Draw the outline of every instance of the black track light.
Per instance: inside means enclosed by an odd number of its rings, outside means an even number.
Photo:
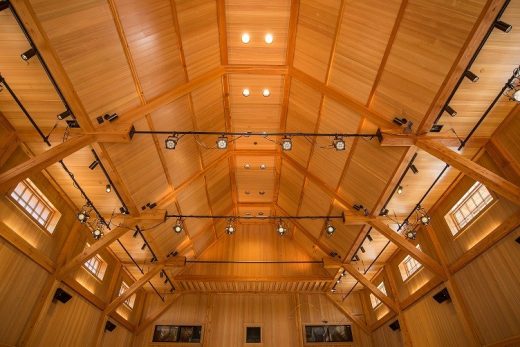
[[[399,195],[403,193],[404,189],[402,186],[399,186],[396,192],[398,193],[396,194],[400,194]]]
[[[218,149],[226,149],[228,145],[228,139],[227,137],[222,135],[217,139],[216,144]]]
[[[444,111],[448,113],[451,117],[455,117],[457,114],[457,113],[453,108],[448,105],[446,105],[444,109]]]
[[[164,273],[162,270],[160,273],[160,278],[163,278],[164,277]]]
[[[141,248],[141,250],[143,250],[148,246],[146,245],[148,244],[144,243]]]
[[[413,173],[414,174],[418,174],[419,172],[419,171],[415,165],[413,163],[412,165],[411,163],[410,168]]]
[[[284,137],[283,139],[282,137],[281,144],[282,150],[287,151],[293,150],[292,149],[292,139],[289,137]]]
[[[150,261],[152,263],[157,262],[157,259],[154,255]]]
[[[336,291],[336,288],[332,288],[331,291],[333,293],[337,292]]]
[[[169,150],[173,150],[176,148],[179,138],[179,137],[174,134],[172,135],[167,137],[167,138],[165,141],[165,148]]]
[[[371,243],[373,240],[372,236],[371,236],[369,232],[366,237]]]
[[[409,121],[405,118],[401,118],[395,117],[393,120],[394,123],[400,126],[404,125]]]
[[[118,115],[116,113],[110,114],[106,113],[108,114],[103,115],[104,120],[109,120],[107,121],[112,122],[116,120],[117,118],[118,120]]]
[[[228,224],[225,229],[225,230],[228,235],[232,235],[235,231],[236,230],[232,220],[229,220]]]
[[[21,58],[25,61],[27,61],[36,55],[36,50],[33,48],[31,48],[25,52],[21,54]]]
[[[366,251],[363,246],[360,246],[359,250],[363,253],[367,252]]]
[[[128,208],[123,207],[119,207],[121,208],[119,209],[121,214],[125,215],[129,213],[127,209]]]
[[[467,70],[464,72],[464,76],[470,80],[471,82],[475,83],[479,80],[479,76],[478,76],[471,71],[469,70]]]
[[[336,136],[333,141],[333,147],[334,147],[336,151],[344,151],[346,148],[346,144],[344,140],[341,136]]]
[[[99,162],[97,160],[93,161],[89,166],[89,169],[93,170],[98,166]]]
[[[133,233],[133,238],[136,238],[139,233],[139,229],[135,230],[134,235]]]
[[[500,30],[505,33],[509,33],[512,29],[512,26],[509,24],[499,20],[494,23],[494,27]]]
[[[168,279],[166,278],[165,277],[164,284],[168,283]]]
[[[69,110],[67,110],[57,115],[57,119],[60,120],[62,120],[72,115],[72,112]]]
[[[385,208],[383,208],[380,212],[380,214],[378,215],[383,216],[387,216],[389,212],[389,210]]]
[[[354,206],[353,204],[353,208],[357,211],[359,211],[363,209],[363,205],[359,204],[355,204]]]
[[[110,193],[112,189],[110,184],[107,184],[105,188],[105,191],[108,193]]]
[[[356,254],[352,257],[352,261],[359,261],[360,259],[358,255]]]

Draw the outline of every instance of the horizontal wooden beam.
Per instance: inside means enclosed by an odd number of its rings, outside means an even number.
[[[453,151],[446,147],[430,141],[426,141],[419,139],[416,143],[418,147],[448,164],[462,172],[464,174],[483,184],[489,189],[504,197],[515,204],[520,205],[520,187],[508,181],[491,171]]]
[[[307,275],[275,276],[277,275],[269,276],[246,276],[214,275],[196,275],[184,274],[176,277],[174,281],[183,281],[206,282],[301,282],[324,281],[332,281],[332,276],[314,275]]]
[[[432,271],[443,279],[446,279],[446,275],[441,265],[431,257],[418,249],[410,242],[381,221],[373,221],[368,223],[384,236],[394,243],[401,249],[414,258],[427,268]]]
[[[458,147],[461,145],[461,141],[456,135],[436,134],[431,134],[421,135],[398,133],[383,130],[381,133],[381,146],[393,147],[408,146],[414,146],[419,139],[424,141],[433,142],[448,147]],[[490,138],[486,137],[472,137],[464,146],[468,148],[479,148],[484,146],[489,142]]]
[[[266,75],[286,75],[289,71],[289,67],[286,65],[257,65],[237,64],[232,65],[224,65],[224,69],[226,74],[243,74]]]
[[[386,295],[380,290],[371,282],[351,265],[349,264],[343,264],[343,268],[358,281],[387,306],[395,312],[399,312],[399,308],[397,303]]]

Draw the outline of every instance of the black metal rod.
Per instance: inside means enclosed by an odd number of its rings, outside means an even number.
[[[287,132],[230,132],[222,131],[224,132],[208,131],[178,131],[174,130],[160,131],[144,131],[132,130],[131,133],[133,135],[142,134],[173,135],[171,134],[182,135],[218,135],[241,136],[282,136],[295,137],[299,136],[320,137],[333,137],[337,136],[344,137],[377,137],[376,133],[367,134],[347,133],[315,133],[293,132],[295,133]]]
[[[75,118],[61,90],[57,84],[48,67],[45,61],[41,55],[37,47],[34,43],[32,39],[15,9],[8,0],[7,2],[14,17],[27,40],[32,48],[34,49],[43,69],[61,100],[67,110],[71,111],[72,118]]]
[[[186,260],[186,263],[192,263],[215,264],[323,264],[323,261],[296,261],[298,260],[290,261],[274,261],[248,260]]]
[[[495,23],[499,20],[507,8],[511,0],[506,0],[502,7],[498,13],[495,19],[489,28],[474,54],[472,56],[464,71],[470,70],[473,64],[477,58],[480,52],[483,48],[490,36],[493,31]],[[461,84],[465,77],[463,72],[456,84],[449,96],[444,106],[438,115],[433,124],[437,124],[444,112],[445,107],[450,103]]]
[[[268,220],[291,219],[345,219],[344,215],[330,216],[269,216],[236,216],[214,215],[215,216],[207,215],[190,215],[170,214],[166,214],[166,218],[178,218],[183,219],[187,218],[208,219],[230,219],[234,220],[237,219],[253,219]]]
[[[114,184],[102,162],[97,154],[93,148],[92,152],[101,169],[105,176],[111,186],[123,207],[124,207],[125,211],[128,211],[128,209],[120,194],[117,189],[117,188]]]
[[[387,199],[385,203],[382,208],[383,209],[385,209],[387,206],[404,179],[410,168],[414,162],[417,156],[417,153],[415,153],[411,159],[408,165],[404,171],[401,175],[398,181],[394,187],[391,193]]]

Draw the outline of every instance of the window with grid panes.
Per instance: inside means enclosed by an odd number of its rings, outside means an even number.
[[[419,262],[414,258],[409,255],[407,255],[399,265],[400,273],[403,281],[405,281],[422,267],[422,264]],[[421,250],[421,248],[419,244],[417,244],[416,248],[420,250]]]
[[[18,183],[10,195],[10,198],[20,206],[28,216],[51,233],[55,230],[51,226],[51,222],[56,212],[54,208],[43,195],[34,185],[30,180],[26,179]]]
[[[453,207],[445,217],[451,231],[454,236],[458,234],[462,230],[476,217],[493,201],[493,197],[487,188],[479,182],[476,182]]]
[[[135,294],[133,294],[127,300],[126,299],[124,303],[128,308],[133,309],[135,302]],[[121,284],[121,286],[119,292],[119,297],[129,289],[129,286],[123,281]]]
[[[99,255],[95,255],[84,263],[84,268],[88,270],[90,273],[100,280],[103,280],[105,272],[107,265],[105,261]],[[90,247],[90,246],[87,242],[86,248]]]
[[[381,302],[379,298],[378,298],[372,293],[371,292],[370,297],[372,308],[376,308]],[[378,289],[386,295],[386,289],[383,281],[377,287]]]

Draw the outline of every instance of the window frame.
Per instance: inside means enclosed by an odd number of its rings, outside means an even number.
[[[30,179],[24,179],[16,184],[8,193],[7,196],[8,200],[19,210],[41,229],[45,231],[47,235],[51,236],[54,232],[60,218],[61,218],[61,214],[43,193],[36,186]],[[35,211],[41,203],[42,207],[42,213],[45,209],[49,211],[49,212],[43,224],[40,221],[41,218],[43,220],[42,214]],[[27,190],[31,195],[28,200],[22,197]],[[20,195],[16,190],[21,185],[25,188]],[[36,199],[36,203],[33,207],[29,204],[34,197]],[[34,216],[33,213],[37,213],[38,217]]]
[[[407,254],[399,264],[398,266],[403,283],[407,281],[420,271],[424,266],[424,265],[413,257],[411,255]],[[413,272],[410,273],[410,270],[407,265],[408,264],[412,261],[419,265],[416,265],[412,267]],[[417,244],[416,247],[418,250],[422,251],[420,244]],[[403,268],[405,273],[407,278],[403,278]]]
[[[497,202],[498,198],[495,194],[479,181],[475,181],[475,182],[462,196],[451,208],[445,215],[444,218],[450,230],[452,238],[454,239],[461,235],[465,231],[481,216],[492,206]],[[482,187],[486,189],[491,199],[481,207],[481,209],[476,213],[473,212],[477,209],[477,207],[469,213],[473,215],[462,227],[453,215],[468,202],[475,194],[479,192]],[[485,199],[482,200],[485,202]]]
[[[125,300],[123,304],[129,309],[131,310],[135,307],[136,293],[133,293],[132,295]],[[125,281],[121,281],[121,283],[118,295],[119,296],[123,295],[130,287]],[[127,287],[124,289],[123,291],[123,287]]]
[[[372,293],[369,294],[371,295],[369,295],[372,308],[373,309],[375,309],[379,307],[382,303],[382,301],[376,296]],[[382,280],[380,284],[377,286],[377,290],[378,289],[386,295],[387,295],[385,284],[383,280]],[[374,302],[376,302],[375,306],[374,303]]]
[[[92,276],[97,280],[101,282],[103,281],[106,270],[108,266],[107,262],[98,254],[95,254],[94,256],[90,258],[82,264],[82,268],[84,269]],[[96,260],[99,264],[99,268],[95,270],[95,272],[87,265],[92,259]],[[86,248],[90,247],[90,246],[87,242],[86,247]]]

